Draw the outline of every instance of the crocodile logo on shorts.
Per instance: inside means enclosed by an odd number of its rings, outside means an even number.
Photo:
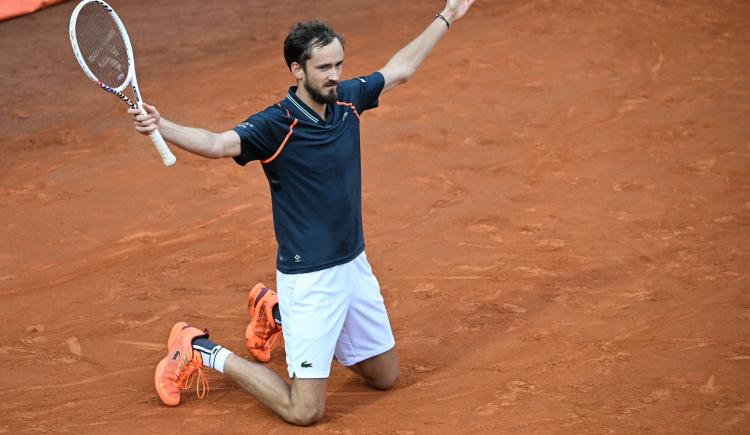
[[[301,367],[304,368],[312,368],[313,364],[308,362],[309,361],[304,361],[301,363]]]

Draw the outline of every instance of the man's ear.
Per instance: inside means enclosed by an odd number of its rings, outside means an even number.
[[[298,63],[297,62],[293,62],[290,67],[290,69],[293,75],[298,81],[303,79],[305,74],[304,71],[303,67]]]

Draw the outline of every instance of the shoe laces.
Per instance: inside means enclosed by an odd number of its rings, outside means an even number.
[[[177,385],[179,389],[190,389],[197,376],[196,393],[198,398],[202,399],[209,393],[209,384],[202,368],[202,362],[194,359],[190,360],[185,359],[185,363],[181,365],[177,375]]]

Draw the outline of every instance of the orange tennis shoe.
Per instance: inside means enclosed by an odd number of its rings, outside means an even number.
[[[158,364],[155,371],[154,380],[156,390],[162,402],[169,406],[177,406],[180,402],[180,394],[183,389],[190,388],[197,374],[196,393],[201,400],[208,393],[209,387],[203,369],[202,358],[200,352],[195,352],[192,347],[192,339],[199,337],[208,337],[208,331],[202,331],[183,322],[178,322],[173,326],[168,339],[168,353]]]
[[[248,312],[250,316],[250,321],[246,329],[246,346],[251,355],[257,360],[264,363],[270,361],[271,357],[271,352],[275,345],[282,331],[282,327],[276,324],[273,317],[273,308],[278,302],[277,294],[272,290],[266,287],[261,283],[257,283],[250,291],[248,297]]]

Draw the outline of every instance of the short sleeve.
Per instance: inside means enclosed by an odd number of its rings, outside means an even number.
[[[236,163],[243,166],[252,161],[266,159],[274,153],[274,137],[270,122],[260,114],[255,114],[232,129],[239,135],[241,142],[241,150],[239,156],[233,157]]]
[[[368,76],[359,77],[354,79],[341,82],[342,96],[345,100],[354,104],[358,111],[363,112],[370,109],[378,107],[378,100],[386,81],[380,72],[376,72]]]

